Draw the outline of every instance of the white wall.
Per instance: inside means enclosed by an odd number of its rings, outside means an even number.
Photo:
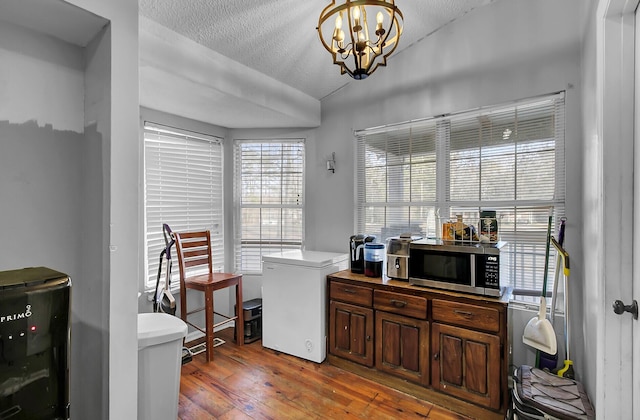
[[[582,302],[582,220],[581,47],[582,28],[578,17],[585,2],[578,0],[558,2],[551,0],[510,0],[495,2],[466,15],[393,57],[386,68],[380,68],[366,80],[353,82],[322,101],[322,124],[315,134],[316,142],[314,160],[309,162],[309,189],[314,194],[307,194],[307,237],[312,247],[346,250],[349,236],[354,233],[354,130],[453,112],[566,90],[566,142],[567,218],[566,247],[571,256],[571,300]],[[582,343],[575,337],[579,344],[572,346],[578,378],[586,368]],[[335,174],[318,173],[332,150],[336,152],[338,167]],[[513,337],[514,351],[518,351],[522,329],[514,325]],[[583,325],[579,312],[570,321],[576,325]],[[514,354],[514,360],[522,360],[522,354]],[[532,358],[533,353],[526,352],[524,359]]]
[[[599,179],[602,171],[599,161],[601,154],[601,147],[598,135],[598,125],[596,83],[597,64],[596,57],[596,19],[594,7],[584,38],[582,75],[583,85],[583,150],[582,154],[584,159],[582,188],[584,192],[583,199],[583,223],[585,227],[583,236],[584,250],[584,272],[593,274],[583,278],[584,294],[580,300],[574,299],[583,321],[574,328],[574,348],[591,349],[583,354],[582,364],[583,370],[583,380],[589,394],[596,404],[597,384],[596,368],[600,357],[598,349],[598,337],[604,317],[599,314],[598,302],[602,293],[602,286],[596,273],[600,272],[603,261],[599,238],[602,214],[601,204],[602,190]]]

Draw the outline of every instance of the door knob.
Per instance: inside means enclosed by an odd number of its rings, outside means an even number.
[[[613,309],[616,314],[620,315],[626,312],[630,312],[633,316],[634,319],[638,320],[638,303],[634,299],[631,305],[626,305],[620,300],[616,300],[613,304]]]

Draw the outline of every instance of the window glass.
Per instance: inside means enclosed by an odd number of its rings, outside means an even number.
[[[145,123],[144,132],[144,204],[146,288],[150,290],[155,287],[159,264],[165,264],[160,259],[161,252],[166,247],[162,226],[167,223],[173,232],[209,229],[211,234],[214,269],[219,272],[224,270],[223,210],[222,145],[221,139],[166,127],[157,124]],[[179,287],[178,269],[172,271],[172,287]]]
[[[246,273],[261,272],[263,255],[291,249],[300,249],[303,243],[304,211],[304,140],[272,140],[266,141],[236,140],[234,148],[235,160],[235,206],[236,210],[235,227],[235,247],[236,269]]]
[[[357,197],[356,216],[358,233],[375,234],[380,242],[406,231],[425,237],[440,237],[442,223],[462,214],[464,221],[479,221],[481,210],[496,210],[500,240],[507,242],[501,253],[501,278],[518,291],[541,292],[544,273],[548,219],[552,216],[552,227],[557,227],[564,216],[565,196],[564,145],[564,93],[551,96],[522,101],[510,105],[490,107],[444,116],[357,132]],[[555,265],[555,253],[552,246],[547,289],[551,290]]]

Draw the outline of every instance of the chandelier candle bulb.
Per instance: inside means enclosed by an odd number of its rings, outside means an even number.
[[[377,25],[376,30],[376,35],[380,36],[380,35],[384,34],[383,24],[384,18],[382,12],[379,11],[376,16]]]
[[[353,29],[356,32],[360,31],[362,28],[359,21],[360,19],[360,10],[357,6],[353,11],[354,24]]]

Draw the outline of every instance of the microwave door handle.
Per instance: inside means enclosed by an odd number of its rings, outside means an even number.
[[[476,287],[476,255],[474,254],[470,254],[470,268],[471,266],[470,275],[470,286],[472,287]]]

